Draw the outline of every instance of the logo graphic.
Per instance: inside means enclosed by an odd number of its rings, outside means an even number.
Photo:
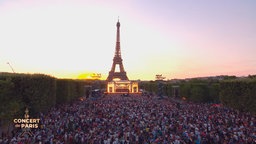
[[[21,128],[22,130],[22,132],[20,136],[21,137],[28,135],[29,136],[33,136],[33,132],[32,134],[31,129],[34,129],[39,128],[40,119],[30,119],[29,116],[29,112],[28,108],[26,108],[24,116],[24,118],[22,119],[18,118],[20,119],[14,119],[13,121],[15,125],[16,128]]]

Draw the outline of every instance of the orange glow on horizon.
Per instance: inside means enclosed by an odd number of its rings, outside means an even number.
[[[78,78],[78,79],[91,80],[102,80],[102,78],[101,74],[95,73],[83,73],[79,75]]]

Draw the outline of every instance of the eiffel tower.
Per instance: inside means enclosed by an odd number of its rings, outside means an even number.
[[[117,29],[116,45],[115,50],[115,54],[113,60],[113,62],[112,67],[110,72],[109,70],[109,74],[106,81],[110,82],[111,81],[112,81],[117,78],[121,80],[129,80],[124,69],[122,61],[123,61],[121,57],[120,42],[120,23],[118,18],[118,21],[116,25]],[[117,65],[119,65],[119,70],[121,71],[117,72],[115,70],[117,69],[115,69]]]

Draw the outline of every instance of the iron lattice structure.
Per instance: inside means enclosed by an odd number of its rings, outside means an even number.
[[[121,56],[120,43],[120,24],[119,19],[116,25],[117,29],[116,41],[115,54],[113,60],[113,62],[112,67],[110,72],[109,70],[109,74],[106,81],[110,82],[111,81],[112,81],[117,78],[121,80],[129,80],[124,69],[123,62],[121,61],[123,61]],[[117,72],[116,73],[116,68],[117,64],[119,66],[119,70],[121,71]]]

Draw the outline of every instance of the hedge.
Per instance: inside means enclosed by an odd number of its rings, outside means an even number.
[[[29,113],[32,117],[35,116],[41,112],[47,112],[50,108],[55,106],[56,104],[60,104],[67,103],[71,102],[79,97],[84,96],[85,92],[84,85],[89,85],[93,82],[82,81],[84,80],[61,79],[57,79],[51,76],[40,74],[1,73],[0,74],[0,126],[5,124],[6,121],[9,122],[15,117],[23,117],[25,108],[28,107],[30,112]]]
[[[162,82],[163,84],[162,91],[163,95],[171,97],[173,96],[173,86],[179,86],[179,95],[180,97],[184,97],[188,100],[195,102],[199,102],[210,103],[212,102],[217,103],[219,102],[219,94],[220,90],[219,85],[220,87],[219,82],[215,82],[204,80],[198,81],[200,80],[192,80],[194,81],[182,82],[181,82],[177,84],[169,82]],[[140,88],[144,89],[149,92],[158,93],[158,82],[156,81],[150,81],[148,82],[141,82],[140,84]]]
[[[11,95],[11,100],[17,101],[21,101],[23,108],[28,107],[30,110],[30,114],[34,114],[40,112],[46,112],[50,107],[55,106],[56,100],[56,78],[47,75],[39,74],[0,74],[0,79],[4,81],[8,81],[14,85],[9,89],[8,88],[9,94],[7,95]],[[5,95],[7,94],[3,94],[3,96]]]
[[[57,83],[56,98],[56,103],[59,104],[68,103],[80,97],[85,95],[85,90],[84,86],[87,84],[86,82],[81,80],[63,79],[57,79]]]
[[[201,83],[187,82],[182,84],[181,83],[180,88],[181,96],[186,98],[186,99],[190,100],[194,102],[212,103],[219,103],[219,94],[220,90],[219,85],[220,87],[219,83],[207,83],[209,82]]]
[[[241,111],[247,111],[256,113],[256,78],[243,78],[245,79],[230,80],[222,81],[220,85],[220,90],[221,88],[220,94],[220,98],[221,102],[225,105]]]

